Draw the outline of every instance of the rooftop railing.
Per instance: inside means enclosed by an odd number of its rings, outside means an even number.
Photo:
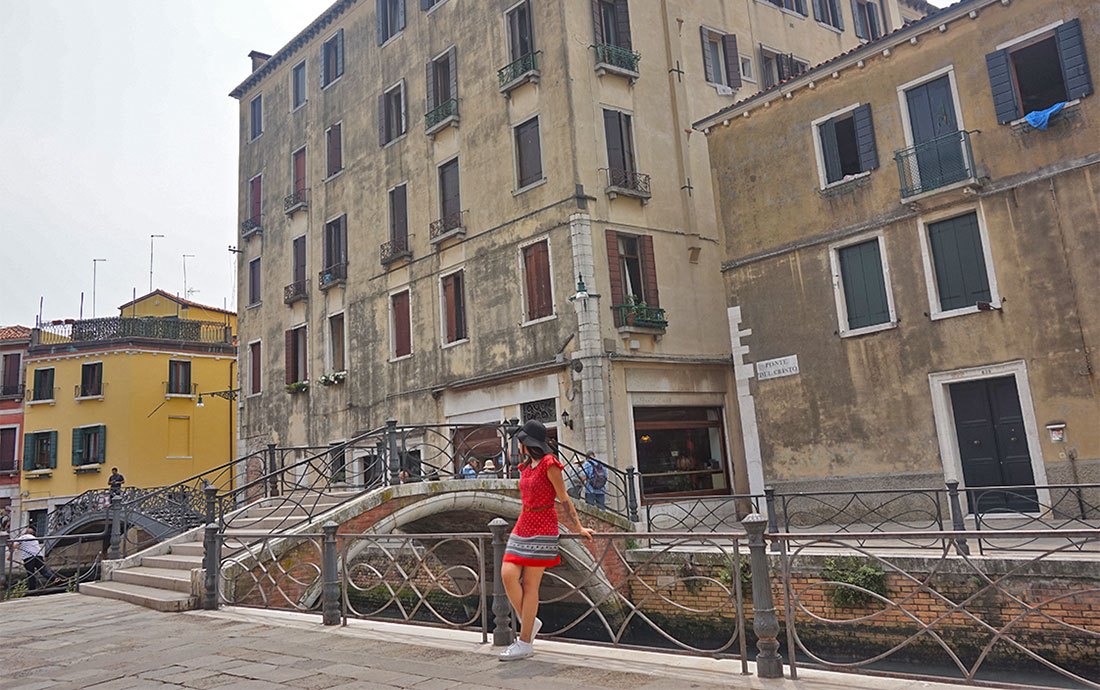
[[[233,343],[232,328],[222,323],[160,317],[107,317],[94,319],[66,321],[62,323],[44,324],[32,330],[31,346],[63,344],[133,338],[142,338],[215,344]]]

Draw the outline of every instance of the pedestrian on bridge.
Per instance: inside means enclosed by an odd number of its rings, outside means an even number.
[[[498,657],[503,661],[527,658],[533,655],[532,641],[542,625],[537,615],[539,601],[539,587],[545,568],[560,564],[558,521],[554,498],[565,506],[575,532],[592,540],[592,532],[581,524],[575,507],[568,496],[562,473],[563,466],[550,447],[545,426],[536,420],[530,420],[516,434],[521,454],[519,484],[522,502],[522,512],[508,540],[501,570],[501,576],[509,599],[521,622],[520,636]]]
[[[472,479],[477,478],[479,470],[478,469],[478,459],[473,457],[469,457],[460,471],[460,477],[464,479]]]
[[[111,494],[117,494],[121,493],[125,480],[124,476],[119,472],[117,467],[112,467],[111,474],[108,478],[108,484]]]

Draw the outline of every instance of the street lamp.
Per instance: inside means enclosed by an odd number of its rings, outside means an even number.
[[[196,403],[196,407],[204,407],[203,397],[204,395],[218,397],[231,401],[237,400],[237,396],[240,391],[240,387],[236,389],[199,393]]]

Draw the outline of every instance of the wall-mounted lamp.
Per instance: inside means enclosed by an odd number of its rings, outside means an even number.
[[[240,388],[227,390],[199,393],[198,397],[196,401],[196,406],[201,408],[205,406],[203,399],[203,395],[220,397],[229,401],[235,401],[240,390]]]
[[[573,420],[567,411],[563,410],[561,416],[562,421],[563,425],[567,427],[572,430],[574,428],[574,424]]]
[[[576,288],[576,293],[567,299],[572,302],[580,299],[585,306],[589,298],[598,298],[600,295],[596,293],[591,293],[588,291],[583,279],[582,275],[578,274],[578,280]]]

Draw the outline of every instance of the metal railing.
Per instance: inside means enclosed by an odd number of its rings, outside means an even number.
[[[568,493],[575,499],[584,500],[586,504],[603,509],[624,517],[634,522],[639,522],[637,483],[637,474],[634,467],[619,469],[605,463],[596,458],[588,458],[586,453],[562,443],[555,443],[558,457],[566,467],[563,473]],[[584,467],[587,462],[594,463],[603,469],[607,480],[601,490],[594,487],[593,479],[596,473],[590,468]]]
[[[345,283],[347,278],[347,261],[330,265],[319,272],[318,285],[318,289],[325,290],[335,285],[341,285]]]
[[[906,149],[896,151],[894,155],[899,174],[901,198],[906,198],[937,189],[960,181],[976,179],[970,135],[975,132],[962,130],[938,137]]]
[[[606,168],[609,191],[620,194],[642,198],[647,198],[651,197],[650,182],[650,175],[634,171],[615,168]]]
[[[79,583],[97,580],[106,530],[100,533],[59,536],[34,537],[44,554],[36,559],[22,558],[25,554],[17,546],[18,535],[0,531],[0,601],[24,596],[76,591]]]
[[[651,532],[687,532],[692,531],[710,532],[733,531],[740,530],[740,521],[749,514],[763,512],[765,501],[764,494],[734,494],[725,496],[704,496],[689,498],[650,499],[645,503],[646,529]]]
[[[63,344],[133,338],[142,338],[217,344],[229,344],[233,342],[232,328],[224,323],[157,317],[106,317],[94,319],[66,321],[59,323],[44,324],[32,330],[30,346]]]
[[[25,385],[22,383],[18,383],[12,384],[6,383],[1,385],[0,386],[0,398],[22,398],[25,394]]]
[[[542,51],[534,51],[524,55],[498,70],[498,85],[501,90],[505,90],[513,83],[522,78],[538,71],[538,56]]]
[[[449,118],[458,116],[458,99],[454,98],[450,98],[445,100],[436,107],[425,114],[425,130],[431,130],[435,127]]]
[[[464,229],[464,218],[465,211],[455,211],[431,222],[429,228],[431,241],[435,241],[443,239],[453,233],[456,234]]]
[[[637,73],[641,54],[616,45],[603,43],[595,45],[596,57],[596,66],[606,65],[630,72]]]
[[[291,304],[297,301],[307,299],[308,295],[308,279],[303,279],[292,282],[284,287],[284,304]]]
[[[380,261],[383,266],[403,258],[411,258],[412,254],[409,244],[409,239],[407,235],[393,237],[391,240],[380,245]]]
[[[247,238],[253,234],[262,232],[261,220],[261,216],[256,216],[245,219],[241,224],[242,238]]]
[[[1100,484],[1061,484],[1055,485],[987,487],[967,489],[965,493],[972,510],[980,553],[990,552],[1039,550],[1064,542],[1067,530],[1082,529],[1100,529]],[[1045,537],[1022,539],[1012,533],[1021,530],[1043,530]]]
[[[662,308],[627,304],[629,305],[611,305],[615,318],[615,326],[620,327],[631,326],[662,329],[666,329],[668,325],[666,311]]]
[[[284,198],[284,211],[288,216],[297,210],[307,208],[308,202],[309,190],[304,188],[295,190]]]

